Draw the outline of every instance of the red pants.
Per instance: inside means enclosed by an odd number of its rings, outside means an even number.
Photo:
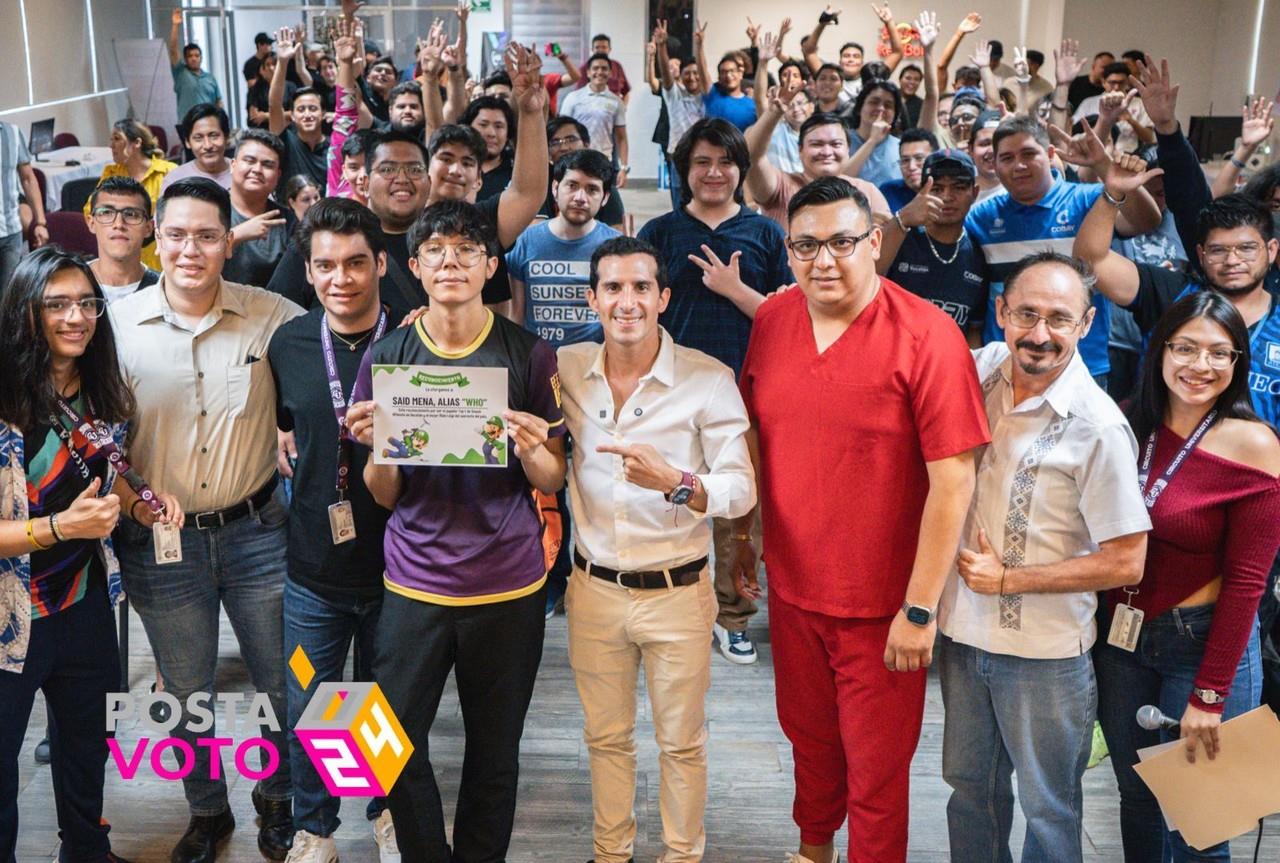
[[[909,768],[920,735],[927,672],[900,673],[887,670],[882,659],[892,618],[844,619],[806,611],[781,599],[775,591],[769,591],[769,609],[778,716],[783,730],[793,747],[796,789],[793,815],[805,844],[825,845],[848,817],[849,825],[848,862],[890,863],[907,860]]]

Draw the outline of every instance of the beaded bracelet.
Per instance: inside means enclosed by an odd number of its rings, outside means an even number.
[[[66,541],[66,537],[60,530],[57,522],[58,514],[56,513],[49,516],[50,528],[51,532],[55,539],[55,541],[60,543]]]

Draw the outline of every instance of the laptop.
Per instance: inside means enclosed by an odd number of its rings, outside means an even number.
[[[29,152],[38,159],[39,155],[53,150],[54,128],[54,117],[32,123],[29,139]]]

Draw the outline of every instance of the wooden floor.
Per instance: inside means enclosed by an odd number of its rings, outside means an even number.
[[[749,627],[761,653],[758,665],[735,667],[713,653],[713,685],[708,699],[710,783],[707,823],[709,863],[779,863],[798,840],[791,817],[792,769],[790,749],[777,724],[767,620],[763,611]],[[591,857],[590,787],[580,708],[567,658],[565,617],[561,613],[548,623],[544,656],[523,742],[519,805],[509,861],[579,863]],[[136,863],[163,863],[188,820],[181,784],[151,777],[123,783],[109,762],[106,811],[115,852]],[[949,793],[939,774],[943,713],[936,676],[931,676],[922,737],[912,768],[910,860],[932,863],[949,860],[944,804]],[[44,702],[38,698],[19,763],[21,827],[17,858],[21,863],[56,859],[58,844],[49,768],[33,764],[32,752],[44,729]],[[1109,761],[1085,776],[1085,858],[1092,863],[1121,862],[1117,796]],[[652,863],[661,851],[656,752],[646,704],[637,729],[640,757],[637,799],[638,863]],[[447,805],[455,796],[462,755],[462,728],[456,695],[449,687],[430,744]],[[336,836],[343,863],[378,859],[362,801],[350,800],[342,807],[345,820]],[[259,861],[248,781],[237,781],[230,790],[238,827],[220,860]],[[231,630],[224,618],[217,690],[251,689]],[[135,695],[145,693],[153,678],[154,666],[140,622],[132,614],[130,686]],[[644,216],[662,209],[666,193],[627,190],[628,207]],[[1280,817],[1269,818],[1259,860],[1280,861]],[[1251,860],[1254,837],[1251,833],[1233,844],[1237,860]],[[139,730],[134,724],[120,730],[123,750],[130,753]],[[1013,839],[1016,860],[1024,824],[1018,818]]]

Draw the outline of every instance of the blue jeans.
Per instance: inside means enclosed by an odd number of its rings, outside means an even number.
[[[354,680],[372,681],[373,640],[382,604],[382,596],[367,600],[322,596],[292,580],[286,580],[284,588],[284,656],[286,661],[300,645],[316,671],[311,685],[304,690],[291,672],[286,674],[289,729],[296,726],[316,688],[322,683],[342,681],[347,653],[353,638],[357,639],[358,666],[354,668]],[[289,734],[294,807],[294,828],[324,837],[330,836],[339,826],[340,798],[331,796],[295,734]],[[382,798],[374,798],[367,808],[366,815],[375,819],[386,806]]]
[[[1099,715],[1120,792],[1122,838],[1126,863],[1154,863],[1231,860],[1228,842],[1200,851],[1192,850],[1177,832],[1168,833],[1156,799],[1134,770],[1138,749],[1175,739],[1166,732],[1146,731],[1138,726],[1134,717],[1141,706],[1153,703],[1166,715],[1177,720],[1184,714],[1203,657],[1213,617],[1214,605],[1175,608],[1144,622],[1136,649],[1132,654],[1106,644],[1103,638],[1093,648],[1099,684]],[[1242,655],[1223,712],[1224,721],[1258,706],[1261,694],[1261,658],[1256,620],[1247,645]],[[1110,611],[1100,616],[1099,631],[1105,633],[1110,627]]]
[[[228,809],[226,778],[210,779],[210,748],[195,746],[195,737],[215,737],[215,727],[192,733],[185,699],[193,692],[214,692],[219,640],[219,605],[225,608],[256,691],[267,694],[278,722],[286,716],[285,682],[282,629],[282,598],[286,570],[287,510],[278,495],[255,513],[214,529],[200,530],[189,520],[181,532],[183,560],[178,564],[156,565],[151,531],[122,518],[116,548],[121,563],[124,586],[141,617],[167,690],[182,704],[182,719],[171,733],[195,748],[195,768],[182,780],[191,815],[211,816]],[[283,722],[279,731],[252,728],[239,724],[236,743],[260,733],[277,748],[280,760],[277,772],[259,782],[258,789],[267,800],[280,801],[291,799],[289,751]],[[241,705],[238,718],[248,718],[247,705]],[[223,711],[214,703],[215,715]]]
[[[951,856],[955,861],[1012,861],[1009,848],[1014,800],[1010,774],[1017,773],[1019,802],[1027,822],[1021,861],[1080,861],[1082,857],[1082,779],[1089,753],[1098,692],[1089,655],[1060,659],[1030,659],[991,653],[942,637],[940,672],[945,711],[942,775],[953,790],[947,806]]]
[[[669,190],[672,203],[672,210],[676,212],[680,210],[682,203],[681,197],[683,184],[674,159],[669,153],[667,157],[670,181],[670,186]]]

